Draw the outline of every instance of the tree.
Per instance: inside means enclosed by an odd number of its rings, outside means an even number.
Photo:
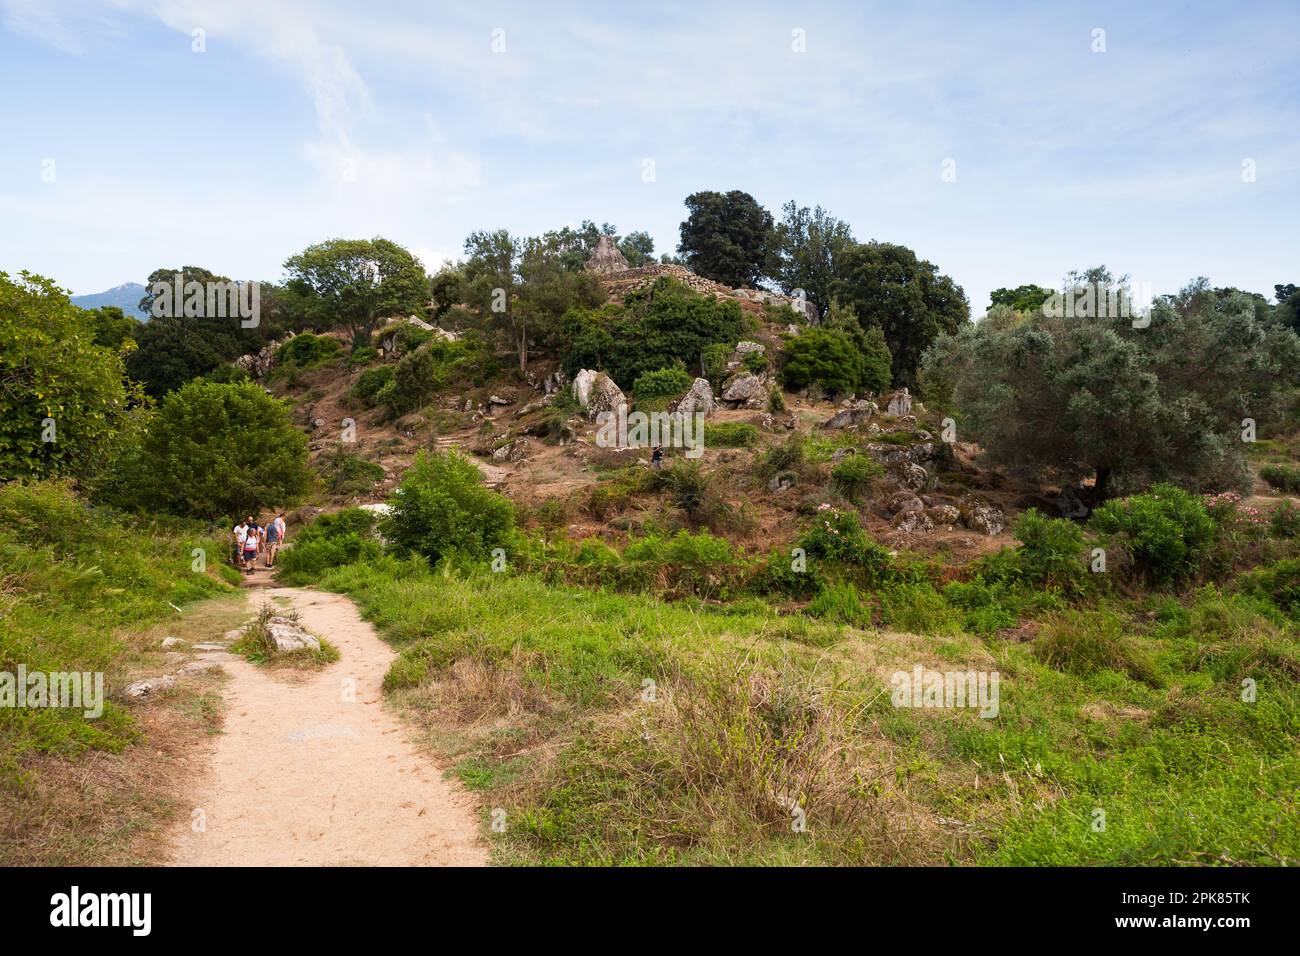
[[[806,207],[800,207],[792,200],[783,205],[783,217],[775,230],[775,263],[773,275],[782,291],[789,295],[802,288],[805,297],[823,316],[830,307],[832,290],[840,257],[855,244],[849,224],[833,217],[818,205],[811,211]]]
[[[222,384],[200,380],[191,382],[164,397],[148,421],[143,441],[117,462],[115,481],[108,495],[120,505],[212,520],[231,518],[268,507],[296,503],[311,489],[314,479],[308,464],[308,438],[291,424],[286,404],[252,383]]]
[[[935,343],[926,357],[926,369],[940,371],[950,381],[961,433],[982,446],[986,462],[1029,481],[1094,479],[1093,497],[1137,490],[1159,481],[1174,480],[1198,490],[1239,486],[1246,480],[1244,419],[1263,422],[1277,414],[1280,392],[1300,374],[1300,340],[1258,313],[1250,295],[1211,289],[1200,279],[1176,294],[1156,300],[1147,326],[1135,328],[1131,317],[1057,317],[1036,313],[1011,326],[967,326]]]
[[[990,309],[999,306],[1006,306],[1018,312],[1032,312],[1040,309],[1045,301],[1053,295],[1052,290],[1033,284],[1024,284],[1013,289],[1003,288],[995,289],[991,294]]]
[[[48,278],[22,271],[16,281],[0,271],[0,479],[93,476],[130,436],[132,429],[131,409],[144,399],[137,388],[126,383],[122,357],[117,350],[95,343],[95,325],[86,321],[84,311],[71,304],[67,293]]]
[[[863,326],[852,306],[842,306],[832,299],[823,327],[830,330],[837,330],[846,334],[852,342],[862,361],[862,373],[856,385],[857,390],[878,394],[888,389],[892,380],[892,357],[881,329],[876,326]]]
[[[1293,283],[1279,284],[1274,286],[1275,296],[1275,301],[1280,305],[1289,299],[1299,291],[1300,287]]]
[[[892,355],[893,384],[913,387],[923,353],[940,334],[955,332],[969,321],[969,308],[964,292],[950,277],[940,274],[934,264],[918,258],[912,250],[904,246],[874,241],[847,249],[841,257],[842,265],[834,286],[836,299],[853,308],[864,327],[874,325],[881,329]]]
[[[381,524],[381,534],[400,551],[421,554],[433,562],[456,552],[477,559],[487,559],[494,548],[509,548],[512,542],[515,519],[513,507],[509,500],[485,487],[482,474],[475,464],[454,452],[444,454],[421,452],[407,471],[392,501],[392,510]]]
[[[85,310],[84,318],[89,323],[95,344],[119,352],[125,344],[129,350],[137,347],[133,335],[141,323],[136,318],[126,315],[120,307],[112,306],[104,306],[91,310]]]
[[[389,240],[377,237],[370,240],[332,239],[310,247],[285,261],[291,286],[305,295],[309,314],[328,328],[347,327],[355,347],[369,344],[376,321],[390,316],[424,312],[428,295],[428,281],[419,260],[403,247]]]
[[[452,307],[464,301],[466,293],[466,277],[463,268],[446,260],[441,267],[429,280],[429,291],[433,312],[432,318],[436,322],[442,319]]]
[[[756,285],[767,271],[774,235],[772,216],[749,193],[733,190],[725,194],[711,191],[693,193],[684,200],[689,212],[687,220],[681,223],[679,251],[688,267],[702,276],[733,287]]]
[[[838,329],[812,328],[790,339],[783,352],[782,381],[787,389],[794,391],[816,384],[830,395],[857,392],[867,375],[866,362],[848,334]]]
[[[631,268],[638,268],[654,261],[654,242],[648,233],[641,231],[635,231],[628,234],[618,242],[619,249],[627,260]]]

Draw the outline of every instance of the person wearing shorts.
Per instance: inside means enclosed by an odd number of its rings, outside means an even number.
[[[238,567],[243,568],[243,553],[248,532],[248,526],[246,522],[241,520],[232,530],[234,541],[234,562]]]
[[[284,540],[285,530],[284,512],[280,512],[267,526],[266,531],[265,566],[269,569],[273,567],[276,556]]]
[[[255,563],[261,540],[261,528],[257,525],[252,516],[249,516],[246,521],[247,533],[244,540],[242,557],[245,574],[253,574]]]

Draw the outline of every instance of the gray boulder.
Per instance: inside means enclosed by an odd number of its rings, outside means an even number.
[[[733,407],[759,409],[766,407],[768,400],[767,386],[762,378],[751,373],[742,373],[730,378],[723,388],[722,399]]]
[[[715,410],[716,405],[711,385],[705,378],[696,378],[690,389],[677,403],[673,411],[679,412],[684,415],[692,415],[698,413],[708,416]]]

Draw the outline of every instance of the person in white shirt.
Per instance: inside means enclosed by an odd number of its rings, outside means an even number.
[[[243,544],[242,554],[244,573],[253,574],[255,562],[261,541],[261,529],[250,515],[246,520],[246,533]]]
[[[243,567],[243,554],[248,532],[248,526],[246,522],[241,520],[233,529],[233,534],[235,546],[235,561],[238,566]]]

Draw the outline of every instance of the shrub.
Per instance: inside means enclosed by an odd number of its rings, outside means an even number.
[[[474,464],[457,453],[435,454],[421,452],[406,473],[392,500],[392,513],[381,523],[381,533],[399,552],[418,553],[435,562],[450,554],[461,553],[473,559],[486,559],[494,548],[509,548],[515,525],[514,508],[508,500],[483,486],[483,476]]]
[[[359,508],[348,508],[333,514],[322,514],[296,534],[292,546],[281,550],[277,558],[277,564],[280,569],[279,580],[284,584],[299,585],[313,583],[329,569],[367,559],[377,558],[381,552],[381,547],[373,532],[377,519],[373,512]]]
[[[806,612],[813,616],[852,625],[870,625],[870,613],[862,601],[857,589],[849,583],[832,584],[820,592],[807,607]]]
[[[342,343],[337,339],[304,332],[285,342],[278,349],[276,355],[278,365],[293,370],[303,371],[321,367],[331,362],[338,357],[342,349]]]
[[[1037,656],[1048,665],[1079,676],[1089,676],[1103,670],[1117,671],[1148,684],[1157,685],[1159,681],[1154,661],[1125,632],[1126,620],[1119,615],[1102,611],[1067,611],[1050,619],[1035,640],[1034,649]]]
[[[1013,527],[1013,533],[1021,544],[1014,557],[1020,580],[1030,584],[1054,587],[1071,594],[1080,594],[1086,589],[1090,572],[1085,564],[1083,531],[1076,523],[1065,519],[1051,519],[1032,507],[1018,518]]]
[[[1300,468],[1277,464],[1270,464],[1262,467],[1259,471],[1260,476],[1272,487],[1277,490],[1289,493],[1300,493]]]
[[[1300,509],[1296,508],[1290,501],[1283,501],[1272,510],[1269,515],[1269,530],[1274,537],[1290,539],[1300,536]]]
[[[363,371],[350,391],[350,396],[360,401],[367,407],[374,407],[377,403],[377,397],[384,387],[394,380],[394,368],[388,365]]]
[[[342,443],[335,445],[331,453],[322,459],[322,472],[328,491],[335,495],[361,494],[372,490],[375,484],[385,478],[386,474],[382,466],[344,451]]]
[[[864,491],[873,480],[883,474],[884,468],[869,456],[861,454],[851,454],[844,457],[832,467],[831,477],[835,485],[850,499],[856,499],[859,494]]]
[[[709,478],[697,461],[678,461],[658,473],[655,483],[660,487],[667,489],[674,504],[681,508],[694,519],[703,513],[708,497]]]
[[[765,476],[769,477],[778,473],[797,469],[804,463],[805,455],[803,440],[797,435],[792,435],[783,442],[768,449],[765,453],[760,464],[760,472]]]
[[[823,586],[816,569],[808,565],[806,559],[801,561],[792,553],[776,551],[771,553],[750,581],[750,587],[759,594],[778,594],[796,598],[806,598],[817,594]]]
[[[1107,502],[1093,513],[1090,523],[1095,530],[1107,536],[1109,541],[1125,549],[1133,560],[1137,573],[1146,580],[1161,584],[1173,583],[1190,577],[1197,572],[1215,538],[1215,526],[1200,499],[1175,486],[1162,483],[1150,492]]]
[[[752,447],[758,443],[760,435],[757,427],[753,424],[738,422],[724,422],[710,423],[706,422],[704,432],[704,447]]]
[[[375,361],[379,358],[378,350],[372,346],[367,345],[354,348],[351,352],[348,358],[348,365],[355,367],[365,365]]]
[[[849,336],[840,330],[810,329],[789,340],[784,351],[784,362],[781,373],[784,386],[794,392],[814,384],[818,385],[829,395],[858,391],[867,376],[865,360]]]
[[[677,396],[686,391],[692,385],[692,379],[682,367],[671,367],[644,373],[635,380],[633,390],[637,400]]]
[[[716,386],[722,381],[726,373],[726,368],[733,346],[725,343],[714,343],[704,347],[701,352],[701,364],[704,377]]]
[[[771,413],[782,413],[786,411],[786,406],[783,393],[779,388],[773,388],[769,393],[768,408]]]
[[[118,462],[117,475],[105,494],[125,507],[157,509],[179,515],[215,519],[295,503],[311,490],[315,481],[308,464],[308,440],[290,421],[286,405],[252,382],[227,385],[196,380],[165,396],[149,420],[142,444]]]
[[[842,564],[862,571],[869,583],[891,580],[895,575],[889,551],[870,540],[855,513],[839,510],[823,503],[798,542],[808,556]]]
[[[1300,559],[1287,559],[1266,567],[1259,568],[1239,579],[1239,587],[1245,592],[1267,599],[1290,617],[1300,617]]]
[[[756,375],[761,374],[767,370],[769,363],[766,352],[751,351],[745,353],[742,358],[742,366],[748,372]]]
[[[881,590],[878,596],[882,621],[885,626],[910,633],[940,635],[954,635],[961,632],[961,622],[957,614],[929,583],[920,582],[894,584]]]

